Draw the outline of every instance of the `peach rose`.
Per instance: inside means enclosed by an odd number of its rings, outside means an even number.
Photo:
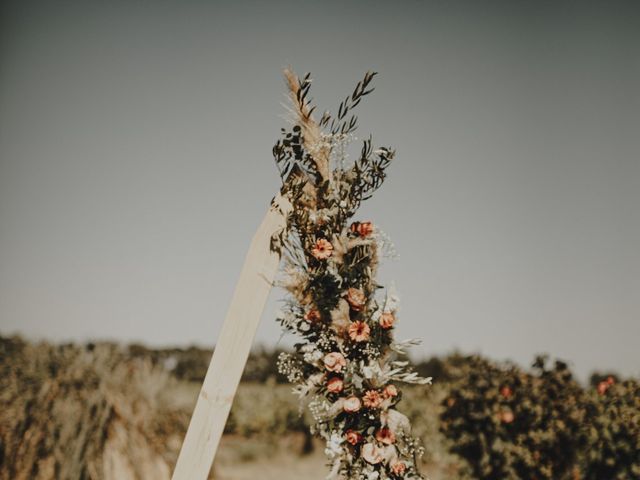
[[[320,320],[321,319],[320,312],[316,309],[313,308],[311,309],[305,313],[304,318],[306,320],[310,322],[315,322]]]
[[[355,288],[349,288],[347,292],[346,298],[351,307],[355,311],[361,311],[366,303],[366,297],[363,291],[359,289]]]
[[[383,455],[381,449],[373,443],[368,443],[363,445],[361,450],[361,454],[365,461],[371,464],[376,464],[380,463],[383,459]]]
[[[399,476],[405,473],[406,469],[406,464],[402,461],[397,459],[393,459],[390,463],[391,470],[394,474]]]
[[[368,390],[363,397],[363,402],[366,407],[371,408],[375,408],[379,407],[382,401],[382,398],[378,391],[374,390]]]
[[[354,413],[360,410],[362,404],[360,399],[354,396],[352,396],[345,399],[343,404],[343,408],[345,412],[350,413]]]
[[[396,397],[398,395],[398,391],[396,386],[392,384],[388,384],[390,385],[385,386],[383,390],[383,396],[386,398]]]
[[[327,390],[332,393],[338,393],[342,391],[344,387],[344,385],[343,380],[339,377],[331,377],[327,382]]]
[[[363,342],[369,340],[370,332],[370,327],[365,323],[361,321],[356,321],[351,323],[348,329],[348,333],[350,338],[354,341],[359,342]]]
[[[311,252],[314,257],[319,260],[323,260],[331,256],[333,250],[333,246],[327,239],[321,238],[317,240],[315,245]]]
[[[347,443],[348,443],[355,446],[357,444],[361,442],[363,437],[360,433],[350,429],[345,434],[346,439]]]
[[[369,235],[373,232],[373,224],[370,222],[354,222],[350,228],[351,232],[359,235],[364,238]]]
[[[335,372],[341,372],[342,368],[346,366],[346,361],[344,357],[341,353],[337,352],[333,352],[326,354],[323,360],[325,367],[328,371]]]
[[[384,329],[388,329],[392,327],[394,325],[395,321],[395,317],[393,313],[389,312],[384,312],[380,317],[379,322],[380,326]]]
[[[377,440],[386,445],[390,445],[395,443],[396,439],[395,434],[388,428],[382,428],[376,432],[376,440]]]

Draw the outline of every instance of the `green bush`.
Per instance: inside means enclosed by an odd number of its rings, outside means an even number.
[[[587,439],[589,446],[584,455],[584,480],[627,480],[640,478],[640,382],[636,380],[628,380],[618,383],[612,376],[606,379],[602,379],[590,392],[589,405],[589,416],[590,420],[587,431]]]
[[[441,430],[451,442],[452,451],[467,460],[473,472],[474,478],[492,480],[519,479],[566,479],[574,472],[578,453],[585,440],[582,431],[587,411],[582,389],[573,378],[565,363],[557,361],[552,368],[547,368],[545,359],[541,357],[536,360],[533,373],[526,373],[512,365],[497,365],[479,357],[471,357],[459,369],[448,396],[444,399],[441,420]]]

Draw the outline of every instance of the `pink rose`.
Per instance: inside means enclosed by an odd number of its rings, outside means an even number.
[[[398,391],[395,385],[391,384],[385,386],[383,392],[384,397],[387,398],[395,397],[398,395]]]
[[[382,428],[376,432],[376,440],[386,445],[390,445],[395,443],[396,438],[394,433],[388,428]]]
[[[340,377],[331,377],[327,382],[327,390],[331,393],[338,393],[342,391],[344,386],[343,381]]]
[[[379,322],[380,326],[384,329],[388,329],[392,327],[394,325],[395,321],[395,317],[393,313],[389,312],[384,312],[380,317]]]
[[[326,354],[323,361],[326,369],[332,372],[341,372],[342,368],[346,366],[346,361],[344,357],[341,353],[337,352],[333,352]]]
[[[363,291],[359,289],[353,288],[349,288],[347,292],[346,298],[351,307],[355,311],[361,311],[366,303],[366,297]]]
[[[403,474],[406,470],[406,465],[404,462],[397,459],[393,459],[390,463],[391,470],[394,474],[399,476]]]
[[[358,432],[350,429],[345,433],[346,441],[350,444],[355,446],[356,445],[362,441],[362,435]]]
[[[380,463],[383,459],[383,455],[381,449],[372,443],[368,443],[363,445],[361,450],[361,454],[365,461],[371,464],[376,464]]]
[[[354,413],[360,410],[362,404],[360,399],[358,397],[352,396],[345,399],[343,404],[343,408],[345,412],[350,413]]]

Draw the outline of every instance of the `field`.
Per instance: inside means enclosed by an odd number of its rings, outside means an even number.
[[[17,338],[0,338],[0,480],[89,479],[169,479],[211,352],[197,349],[150,350],[136,345],[126,347],[108,343],[81,345],[32,344]],[[592,478],[600,480],[640,478],[637,462],[640,457],[640,408],[637,384],[594,376],[594,388],[582,388],[573,381],[564,369],[548,369],[538,375],[493,365],[485,359],[456,356],[421,363],[418,368],[441,379],[432,387],[408,388],[400,406],[412,420],[414,432],[421,437],[426,450],[422,468],[431,480],[481,478],[524,478],[520,473],[501,474],[499,468],[523,468],[518,461],[531,453],[543,468],[537,478]],[[210,478],[222,480],[266,479],[323,479],[326,474],[323,446],[307,434],[307,422],[288,386],[274,374],[276,352],[259,351],[252,354],[236,398]],[[603,452],[603,437],[612,455],[587,455],[599,441]],[[478,451],[479,439],[486,444],[493,435],[489,450],[476,459],[469,451]],[[610,463],[612,457],[614,468],[593,476],[599,463]],[[584,430],[586,415],[598,408],[599,413]],[[505,395],[505,380],[521,395]],[[515,413],[508,422],[500,416],[506,407]],[[565,438],[582,439],[575,446]],[[551,417],[534,417],[534,410]],[[560,441],[566,450],[557,450]],[[559,462],[560,455],[570,462]],[[563,421],[550,420],[554,415]],[[526,395],[534,395],[535,403]]]

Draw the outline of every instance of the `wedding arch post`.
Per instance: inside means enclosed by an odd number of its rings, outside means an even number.
[[[291,206],[285,195],[281,193],[274,198],[266,215],[254,236],[247,254],[209,366],[173,473],[172,480],[204,480],[208,477],[232,404],[269,293],[272,287],[281,257],[270,248],[272,236],[285,227],[287,214]]]

